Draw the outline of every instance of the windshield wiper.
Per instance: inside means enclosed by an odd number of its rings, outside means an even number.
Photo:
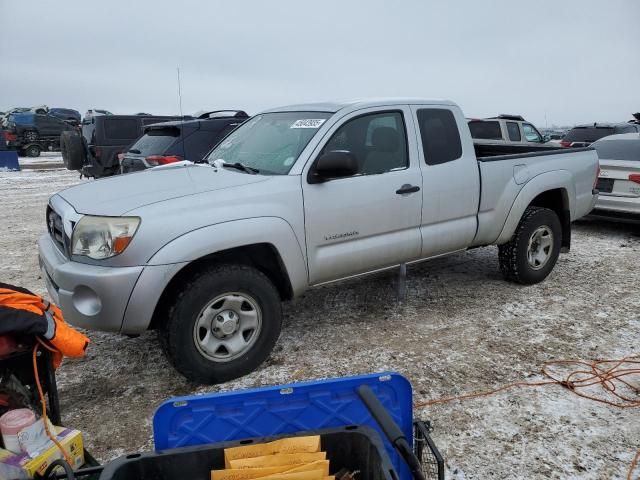
[[[259,170],[255,168],[245,165],[239,162],[231,163],[223,162],[225,163],[221,163],[221,166],[225,167],[232,168],[251,174],[255,174],[259,173]]]
[[[141,152],[140,150],[136,149],[131,149],[127,151],[129,152],[128,153],[140,154]]]

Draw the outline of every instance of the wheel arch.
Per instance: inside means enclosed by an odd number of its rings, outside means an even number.
[[[152,265],[181,264],[164,286],[152,311],[150,328],[157,327],[162,317],[161,312],[173,298],[181,283],[187,278],[202,270],[218,264],[241,264],[253,267],[265,274],[274,284],[282,300],[289,300],[305,289],[308,282],[306,263],[299,244],[289,224],[281,219],[273,217],[262,217],[255,219],[241,220],[214,225],[188,233],[171,242],[151,257],[148,263]],[[212,248],[212,238],[216,238],[217,250]]]
[[[535,177],[524,186],[516,198],[508,215],[502,230],[495,243],[499,245],[508,242],[514,233],[524,213],[529,206],[536,206],[551,209],[558,215],[562,228],[562,237],[561,246],[564,252],[569,250],[571,239],[571,223],[573,205],[572,200],[575,196],[575,190],[573,186],[571,173],[565,170],[549,172]]]
[[[274,245],[267,243],[259,243],[236,247],[215,252],[197,259],[187,264],[176,273],[167,284],[159,298],[155,308],[148,329],[155,329],[160,325],[163,319],[162,312],[166,310],[174,299],[181,284],[198,273],[215,265],[230,264],[241,264],[255,268],[267,276],[274,284],[282,300],[289,300],[293,298],[294,294],[291,282],[281,257]]]

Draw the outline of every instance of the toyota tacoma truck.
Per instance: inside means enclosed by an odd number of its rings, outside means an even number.
[[[597,155],[593,149],[562,149],[498,156],[483,156],[483,146],[474,144],[462,110],[452,102],[410,99],[314,104],[271,109],[253,117],[224,138],[200,164],[184,161],[123,176],[83,183],[51,196],[46,213],[48,232],[38,240],[41,269],[52,299],[62,307],[66,320],[80,327],[131,334],[157,328],[164,351],[177,370],[190,379],[204,383],[223,382],[251,372],[268,357],[281,331],[281,303],[316,286],[477,247],[499,245],[499,266],[506,280],[531,285],[547,278],[561,252],[570,249],[571,222],[589,213],[596,199]]]

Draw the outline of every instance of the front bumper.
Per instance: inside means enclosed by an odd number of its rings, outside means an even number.
[[[66,321],[73,325],[88,329],[117,332],[121,331],[127,305],[136,283],[144,268],[140,266],[130,267],[105,267],[73,262],[66,258],[54,243],[47,233],[39,238],[39,260],[43,278],[51,298],[62,310]]]

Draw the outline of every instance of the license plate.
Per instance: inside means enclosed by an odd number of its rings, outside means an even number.
[[[616,179],[608,178],[598,178],[597,184],[596,185],[596,189],[603,193],[612,193],[615,180]]]

